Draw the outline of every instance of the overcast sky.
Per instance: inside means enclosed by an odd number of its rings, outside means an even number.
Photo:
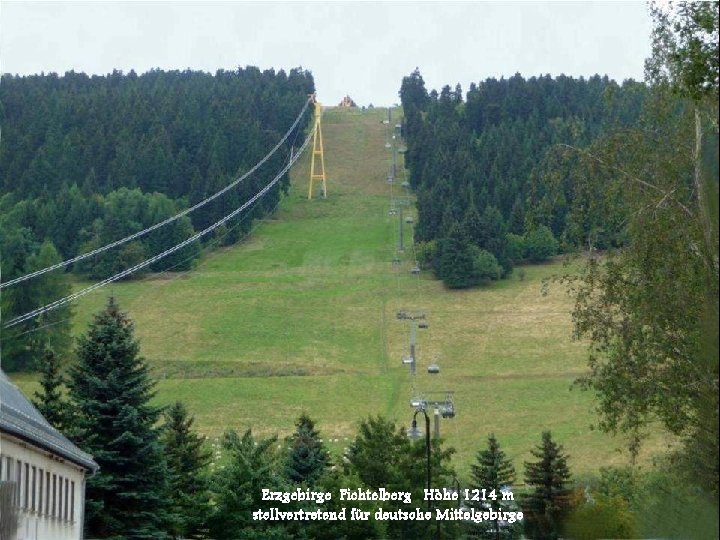
[[[19,2],[0,0],[0,72],[24,74],[73,71],[104,74],[116,69],[144,72],[151,68],[216,70],[248,65],[285,70],[300,66],[313,72],[320,102],[334,106],[347,93],[359,104],[386,105],[400,101],[397,95],[402,77],[418,66],[429,89],[460,83],[466,91],[470,82],[519,72],[527,76],[549,73],[588,76],[598,72],[619,80],[643,77],[643,61],[649,55],[651,22],[644,2],[242,2]]]

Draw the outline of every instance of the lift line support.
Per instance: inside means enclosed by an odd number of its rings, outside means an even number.
[[[311,97],[315,106],[315,120],[313,136],[313,148],[311,162],[310,176],[308,198],[310,201],[313,197],[315,182],[321,182],[322,197],[327,199],[326,171],[325,173],[324,154],[321,121],[322,109],[321,105],[316,99],[316,95],[312,93]],[[316,169],[316,163],[320,166]]]

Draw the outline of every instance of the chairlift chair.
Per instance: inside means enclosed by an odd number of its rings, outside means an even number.
[[[454,405],[453,392],[447,391],[444,403],[440,407],[440,413],[443,418],[453,418],[456,412]]]
[[[413,398],[410,403],[411,407],[415,409],[416,410],[423,410],[427,408],[427,406],[426,401],[420,398]]]
[[[449,401],[440,407],[440,413],[443,418],[454,418],[455,414],[454,404]]]

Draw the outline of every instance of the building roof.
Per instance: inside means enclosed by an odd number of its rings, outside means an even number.
[[[337,106],[342,107],[357,107],[357,106],[353,99],[348,95],[346,95],[341,101],[339,105]]]
[[[88,470],[95,472],[99,467],[90,454],[82,451],[56,429],[50,425],[47,421],[21,392],[15,384],[10,381],[0,368],[0,432],[5,432],[74,463]]]

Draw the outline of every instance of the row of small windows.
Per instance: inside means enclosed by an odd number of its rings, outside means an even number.
[[[0,455],[0,479],[14,483],[16,488],[14,494],[15,506],[23,510],[36,513],[39,515],[71,522],[75,522],[75,482],[51,472],[14,458]]]

